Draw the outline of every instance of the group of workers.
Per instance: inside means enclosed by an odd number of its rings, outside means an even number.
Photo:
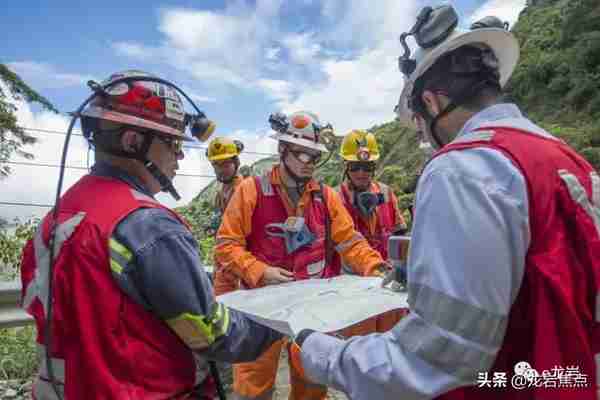
[[[326,150],[322,140],[325,127],[313,113],[273,114],[269,120],[278,141],[279,162],[262,175],[241,179],[237,174],[242,144],[224,139],[212,140],[206,152],[222,185],[216,204],[222,214],[215,251],[215,292],[200,260],[198,246],[184,220],[152,197],[161,190],[176,194],[171,182],[179,165],[190,119],[184,115],[182,101],[171,83],[136,72],[117,74],[95,89],[97,95],[81,113],[83,133],[94,146],[96,163],[90,172],[63,194],[55,212],[46,216],[24,251],[22,264],[23,306],[36,320],[41,365],[32,389],[35,399],[214,399],[215,385],[208,363],[213,360],[234,363],[234,396],[238,399],[271,399],[281,348],[287,348],[291,365],[291,399],[323,399],[328,385],[344,392],[350,399],[597,399],[600,352],[600,176],[578,153],[525,117],[516,105],[502,101],[502,90],[518,62],[518,42],[498,18],[487,17],[463,31],[451,5],[422,9],[413,28],[400,36],[404,52],[398,62],[405,81],[396,110],[398,121],[415,126],[424,146],[436,150],[424,168],[416,189],[407,282],[410,312],[395,311],[377,316],[335,336],[306,329],[290,339],[215,301],[216,294],[311,278],[327,278],[344,272],[395,279],[400,272],[386,262],[386,238],[406,230],[391,189],[372,179],[379,152],[373,134],[356,130],[345,136],[340,152],[345,162],[345,178],[338,192],[314,179],[315,167]],[[578,385],[545,385],[546,372],[576,367],[579,375]],[[536,371],[525,386],[514,385],[511,379],[524,362]],[[477,385],[482,374],[506,379],[493,387]],[[406,45],[407,36],[414,36],[416,48]]]
[[[325,128],[314,113],[296,112],[287,117],[281,113],[270,117],[278,144],[279,163],[261,175],[242,180],[237,174],[241,144],[226,138],[214,138],[208,146],[207,155],[221,184],[216,195],[215,207],[222,215],[215,251],[214,289],[216,296],[239,288],[248,289],[311,278],[328,278],[340,275],[343,271],[364,276],[384,275],[389,269],[386,263],[388,237],[406,232],[406,225],[398,207],[396,197],[388,186],[373,180],[376,164],[380,154],[375,135],[357,129],[344,137],[340,152],[345,164],[345,179],[338,193],[313,178],[317,164],[327,149],[319,139]],[[275,343],[256,361],[234,365],[234,395],[239,399],[266,399],[272,397],[281,349],[287,342],[282,340]],[[394,310],[351,327],[340,333],[346,336],[386,331],[392,328],[402,316],[403,310]],[[309,383],[291,366],[291,397],[295,399],[324,399],[327,393],[326,386]]]

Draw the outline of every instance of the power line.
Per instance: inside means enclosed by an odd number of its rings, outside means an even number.
[[[25,166],[44,167],[56,168],[60,168],[60,165],[55,164],[51,164],[32,162],[26,162],[6,161],[5,163],[9,164]],[[193,177],[202,178],[209,178],[213,179],[217,177],[215,175],[197,174],[192,174],[176,173],[177,176]],[[88,171],[88,167],[72,166],[68,166],[68,165],[64,167],[68,169],[83,170]]]
[[[45,129],[33,128],[21,126],[18,127],[26,131],[50,134],[62,135],[66,135],[66,132]],[[258,152],[248,151],[244,151],[240,154],[248,154],[270,156],[275,156],[278,154],[272,153]],[[207,146],[201,145],[196,145],[185,143],[183,147],[192,148],[203,149],[207,149]],[[72,135],[84,137],[82,133],[77,133],[73,132]]]
[[[31,206],[36,207],[51,208],[55,206],[48,204],[30,203],[18,202],[14,202],[0,201],[0,205],[19,206]]]

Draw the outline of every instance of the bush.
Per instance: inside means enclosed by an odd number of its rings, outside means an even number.
[[[0,380],[21,379],[23,380],[30,379],[36,371],[38,366],[37,351],[35,342],[36,334],[36,329],[32,326],[20,328],[16,328],[0,329]]]
[[[35,229],[39,223],[39,219],[33,219],[23,223],[18,223],[13,232],[10,232],[6,225],[0,226],[0,280],[13,280],[17,278],[19,273],[21,253],[27,241],[33,236]]]

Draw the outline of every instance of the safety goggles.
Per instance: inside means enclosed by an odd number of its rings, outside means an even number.
[[[173,153],[177,154],[181,154],[183,151],[183,140],[172,137],[168,137],[163,135],[155,135],[155,137],[168,146],[169,146]]]
[[[376,164],[372,162],[350,162],[348,165],[348,170],[351,172],[363,171],[366,172],[374,172],[376,168]]]
[[[298,160],[305,164],[309,164],[310,163],[315,164],[319,162],[322,156],[320,152],[310,152],[302,150],[294,150],[290,149],[289,152]]]

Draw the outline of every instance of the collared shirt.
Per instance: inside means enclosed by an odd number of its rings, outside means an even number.
[[[530,242],[529,214],[526,182],[520,171],[499,151],[488,148],[474,148],[465,150],[448,152],[432,160],[426,167],[419,181],[415,201],[415,214],[408,268],[410,314],[389,332],[354,338],[347,341],[316,333],[307,337],[302,349],[302,360],[307,376],[315,382],[330,385],[344,391],[353,399],[390,399],[419,400],[430,399],[458,387],[475,384],[479,372],[485,372],[490,368],[501,345],[511,306],[515,300],[524,274],[525,258]],[[524,117],[514,104],[499,104],[484,109],[469,120],[455,140],[462,140],[476,134],[473,130],[488,126],[515,126],[543,136],[551,136]]]
[[[113,270],[113,276],[118,286],[136,302],[162,320],[169,322],[184,316],[207,318],[217,309],[209,278],[200,260],[197,243],[187,228],[169,212],[160,208],[141,208],[132,212],[117,225],[112,237],[131,254],[130,260],[118,273]],[[269,345],[281,336],[270,330],[253,322],[235,310],[227,310],[228,322],[226,332],[200,353],[207,357],[229,362],[253,360]],[[143,183],[120,169],[103,162],[98,162],[92,169],[91,175],[114,178],[120,180],[148,196],[152,196]]]

